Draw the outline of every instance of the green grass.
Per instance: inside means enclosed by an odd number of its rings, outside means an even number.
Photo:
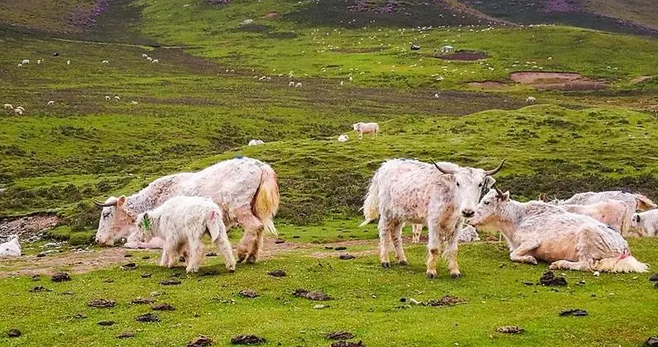
[[[482,345],[486,344],[540,346],[549,342],[554,346],[591,345],[639,345],[649,336],[656,333],[654,308],[658,303],[651,284],[644,275],[624,274],[593,276],[587,273],[567,272],[568,287],[553,288],[524,285],[523,281],[536,282],[547,265],[530,266],[510,263],[504,245],[479,243],[460,246],[460,262],[464,277],[457,280],[450,279],[444,266],[440,267],[439,279],[431,281],[424,278],[425,249],[421,246],[408,246],[412,265],[385,270],[380,268],[375,256],[360,257],[352,261],[340,261],[336,254],[322,260],[307,256],[315,250],[281,256],[253,265],[241,265],[235,274],[227,274],[218,258],[209,258],[202,270],[220,269],[219,275],[207,277],[183,274],[181,286],[163,287],[158,282],[180,272],[181,268],[170,270],[156,267],[153,253],[150,260],[141,260],[142,252],[132,252],[139,268],[133,271],[121,271],[116,264],[110,268],[74,276],[71,282],[56,284],[43,275],[39,282],[24,276],[0,280],[6,294],[0,297],[3,318],[0,322],[0,332],[16,326],[24,335],[17,339],[0,338],[1,343],[8,346],[72,345],[101,346],[119,344],[127,346],[156,345],[180,347],[199,334],[210,336],[218,346],[228,346],[230,338],[238,334],[256,334],[269,340],[266,346],[316,346],[330,344],[321,337],[328,332],[347,329],[368,346]],[[177,311],[157,313],[162,323],[139,323],[134,320],[135,316],[152,311],[148,306],[129,304],[132,299],[151,295],[153,291],[161,292],[156,301],[173,305]],[[450,294],[465,299],[465,304],[447,308],[414,306],[406,308],[399,298],[413,298],[424,302]],[[326,291],[335,300],[319,303],[330,306],[320,310],[312,308],[318,303],[290,295],[297,288]],[[638,258],[653,264],[658,262],[655,252],[656,240],[632,240],[634,253]],[[87,308],[86,303],[94,298],[116,299],[117,307],[110,309]],[[526,331],[523,335],[507,336],[493,331],[502,325],[521,325]],[[589,317],[558,317],[559,311],[571,308],[580,308],[589,311]],[[237,293],[248,288],[258,291],[260,297],[253,299],[240,298]],[[113,337],[123,331],[136,331],[136,338],[119,342]],[[283,269],[288,273],[286,278],[273,278],[265,273],[274,269]],[[42,285],[54,291],[42,293],[27,293],[35,285]],[[116,321],[113,327],[100,327],[96,323],[102,320]],[[86,315],[87,319],[72,319],[78,312]],[[142,279],[141,273],[152,273],[152,278]],[[73,295],[62,295],[71,290]]]

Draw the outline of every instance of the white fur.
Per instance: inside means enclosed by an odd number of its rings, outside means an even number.
[[[338,141],[343,143],[348,141],[349,139],[348,135],[343,135],[345,134],[338,136]]]
[[[0,257],[17,257],[21,256],[21,246],[17,235],[11,236],[9,241],[4,243],[0,244]]]
[[[264,144],[265,142],[259,139],[253,139],[249,141],[248,146],[254,146]]]
[[[529,104],[533,104],[537,101],[535,97],[530,96],[526,98],[526,102]]]
[[[631,227],[639,230],[645,236],[651,237],[655,237],[657,233],[656,232],[658,229],[658,209],[656,209],[634,214],[632,218]]]
[[[376,138],[379,131],[379,127],[377,123],[364,123],[360,122],[352,125],[354,131],[358,132],[359,136],[359,140],[362,140],[363,136],[363,134],[374,134],[375,139]]]

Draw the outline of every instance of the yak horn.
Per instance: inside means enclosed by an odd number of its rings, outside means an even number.
[[[447,170],[443,169],[434,161],[430,157],[430,160],[439,171],[444,174],[452,174],[455,172],[452,170]]]
[[[110,207],[118,205],[116,199],[115,201],[107,203],[101,203],[97,201],[93,201],[94,204],[99,207]]]
[[[492,176],[499,172],[502,168],[504,163],[505,163],[506,159],[503,159],[499,166],[492,170],[486,171],[485,170],[486,175],[491,176]]]
[[[498,187],[494,185],[493,187],[496,191],[498,196],[502,196],[500,197],[504,196],[504,194]]]

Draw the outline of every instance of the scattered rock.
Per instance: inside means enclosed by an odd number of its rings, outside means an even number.
[[[283,270],[274,270],[269,272],[266,274],[276,277],[285,277],[287,275],[285,271]]]
[[[311,291],[310,291],[303,289],[296,289],[293,293],[294,296],[306,298],[313,301],[325,301],[332,300],[332,298],[327,294],[323,292]]]
[[[280,239],[277,239],[275,240],[275,244],[280,244],[285,243],[285,240],[278,238]]]
[[[124,257],[127,258],[133,257],[133,255],[131,254],[125,254]]]
[[[291,237],[294,239],[298,239],[301,237],[299,235],[295,235]]]
[[[152,276],[153,275],[149,273],[145,273],[141,275],[141,278],[151,278]]]
[[[88,306],[98,308],[109,308],[114,307],[116,303],[114,300],[104,299],[93,299],[88,302]]]
[[[348,341],[337,341],[335,342],[334,342],[329,346],[334,347],[366,347],[366,346],[362,344],[362,340],[357,343],[352,342]]]
[[[588,312],[586,310],[576,309],[568,309],[570,310],[565,310],[561,311],[559,315],[562,316],[588,316]]]
[[[140,259],[146,260],[150,259],[150,256],[144,256]]]
[[[325,249],[328,250],[332,250],[335,248],[331,246],[325,246]]]
[[[111,326],[115,324],[115,322],[113,321],[99,321],[97,324],[100,326]]]
[[[114,280],[109,278],[107,278],[102,282],[107,283],[114,283]]]
[[[78,313],[71,317],[74,319],[85,319],[88,317],[83,313]]]
[[[340,251],[343,250],[347,250],[347,247],[343,246],[336,246],[338,247],[334,247],[334,250]]]
[[[231,340],[231,344],[238,345],[254,345],[264,343],[266,342],[266,339],[253,335],[240,335],[233,337]]]
[[[437,300],[432,299],[428,301],[426,305],[428,306],[439,307],[449,307],[454,306],[458,304],[465,303],[465,300],[461,298],[454,296],[447,295]]]
[[[195,338],[189,343],[188,343],[187,347],[204,347],[213,345],[213,341],[209,338],[205,336],[202,335]]]
[[[343,254],[339,256],[339,259],[344,260],[349,260],[357,258],[353,255],[349,254],[345,253],[347,254]]]
[[[259,296],[256,292],[250,289],[246,289],[239,292],[239,295],[244,298],[255,298]]]
[[[344,331],[338,331],[336,332],[329,333],[324,336],[324,338],[330,340],[346,340],[353,339],[355,336],[351,333]]]
[[[181,284],[181,281],[179,280],[171,279],[167,279],[159,282],[161,285],[168,286],[173,285],[177,285]]]
[[[658,273],[656,273],[652,275],[649,279],[650,281],[654,282],[658,281]]]
[[[61,282],[70,281],[71,279],[70,275],[68,273],[62,272],[63,273],[58,273],[53,275],[50,279],[54,282]]]
[[[36,286],[29,290],[29,292],[33,293],[44,292],[50,292],[53,290],[44,287],[42,286]]]
[[[139,322],[159,322],[161,321],[159,317],[158,316],[151,313],[147,313],[136,317],[135,320]]]
[[[132,338],[136,336],[137,335],[133,332],[123,332],[116,336],[117,339],[121,339]]]
[[[524,332],[524,329],[518,326],[503,326],[496,329],[497,332],[508,334],[519,334]]]
[[[538,284],[545,286],[566,286],[567,282],[565,278],[560,276],[555,276],[555,274],[551,271],[547,271],[549,272],[544,273],[540,279]]]
[[[217,255],[217,253],[213,252],[208,252],[207,254],[206,252],[206,257],[216,257]]]
[[[133,270],[137,268],[138,267],[136,263],[130,262],[132,263],[128,263],[121,266],[121,270]]]
[[[13,328],[9,330],[7,334],[10,338],[20,337],[22,334],[19,329]]]
[[[645,344],[646,346],[650,346],[655,347],[653,346],[658,346],[658,336],[652,336],[654,337],[649,337],[645,342]]]
[[[136,304],[150,304],[154,302],[155,301],[151,298],[145,298],[139,297],[131,301],[131,304],[135,305]]]
[[[175,309],[172,305],[165,303],[161,303],[163,304],[159,304],[152,306],[152,309],[156,311],[174,311]]]

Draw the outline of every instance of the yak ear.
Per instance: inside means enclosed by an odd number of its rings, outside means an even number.
[[[640,215],[637,214],[633,216],[634,221],[638,223],[639,223],[641,219]]]
[[[491,189],[496,182],[495,178],[494,178],[490,176],[486,176],[485,179],[485,185],[487,189]]]
[[[127,200],[128,199],[124,196],[126,195],[122,195],[122,196],[118,198],[116,206],[121,209],[124,209],[125,204]]]
[[[501,195],[499,195],[500,199],[503,201],[508,201],[510,198],[510,194],[509,190],[507,191]]]

